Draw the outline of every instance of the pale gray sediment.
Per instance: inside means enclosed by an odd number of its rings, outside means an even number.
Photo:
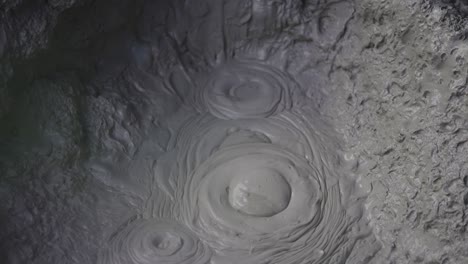
[[[467,5],[462,1],[425,0],[395,1],[362,1],[170,0],[102,1],[80,0],[33,1],[0,0],[0,199],[0,258],[4,264],[95,263],[103,264],[188,263],[200,264],[399,263],[422,263],[467,264],[468,182],[466,159],[467,125]]]

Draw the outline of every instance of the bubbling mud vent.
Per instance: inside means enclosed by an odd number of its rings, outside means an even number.
[[[124,259],[133,263],[187,263],[180,260],[190,259],[191,263],[275,263],[279,264],[306,263],[341,263],[347,260],[356,242],[369,234],[360,197],[355,193],[356,183],[344,173],[339,140],[333,130],[304,97],[302,90],[290,75],[264,62],[254,61],[231,61],[218,66],[207,74],[198,74],[191,77],[196,85],[203,85],[183,101],[195,109],[181,126],[170,144],[175,147],[154,163],[154,183],[152,194],[145,213],[147,220],[139,220],[158,223],[159,219],[172,219],[180,228],[162,224],[137,224],[120,231],[110,242],[110,249],[105,250],[99,264],[120,263]],[[152,243],[157,236],[166,242]]]
[[[201,89],[197,102],[201,109],[206,108],[216,117],[224,119],[267,117],[290,107],[291,103],[289,96],[290,92],[288,88],[295,83],[289,77],[280,71],[273,68],[269,68],[255,61],[247,61],[245,62],[234,62],[229,64],[223,65],[210,74]]]
[[[0,9],[0,205],[0,262],[8,264],[157,264],[360,264],[421,263],[468,264],[468,164],[465,157],[468,150],[468,45],[466,1],[412,0],[101,0],[57,0],[49,1],[1,0]]]
[[[136,219],[119,230],[111,240],[108,247],[104,249],[97,263],[121,264],[134,263],[148,264],[152,263],[171,264],[180,263],[180,264],[203,263],[209,263],[210,251],[189,231],[185,227],[178,224],[172,220],[163,219],[153,220]]]

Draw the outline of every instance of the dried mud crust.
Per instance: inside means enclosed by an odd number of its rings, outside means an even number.
[[[331,78],[339,87],[334,111],[339,111],[341,127],[355,161],[355,170],[363,172],[362,183],[368,186],[370,194],[367,200],[367,207],[375,232],[384,246],[372,263],[464,263],[468,262],[467,247],[467,181],[466,144],[468,137],[466,84],[467,72],[467,44],[462,35],[466,29],[459,12],[453,9],[462,2],[454,2],[451,8],[428,1],[366,1],[357,4],[359,19],[349,29],[341,44],[342,50],[335,61]]]

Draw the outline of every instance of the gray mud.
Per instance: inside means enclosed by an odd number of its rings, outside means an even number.
[[[468,5],[463,1],[370,1],[298,1],[229,0],[92,1],[88,0],[42,1],[0,0],[0,262],[10,264],[88,263],[109,264],[179,263],[196,264],[272,263],[279,264],[310,263],[425,263],[468,264],[468,166],[467,27]]]

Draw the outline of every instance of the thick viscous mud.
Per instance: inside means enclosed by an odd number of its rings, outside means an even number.
[[[232,0],[174,1],[5,1],[0,1],[0,195],[1,199],[0,259],[5,263],[189,264],[410,263],[468,263],[467,229],[468,177],[466,154],[468,106],[465,95],[467,75],[466,6],[463,1],[298,1]]]

